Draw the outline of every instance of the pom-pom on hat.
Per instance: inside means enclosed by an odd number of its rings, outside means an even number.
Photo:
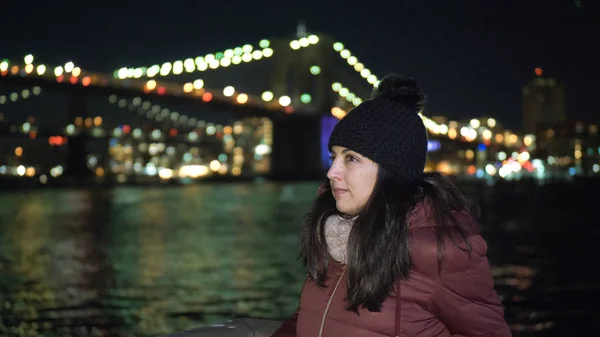
[[[425,96],[417,82],[409,78],[391,74],[383,78],[373,93],[372,99],[365,101],[348,113],[335,127],[330,137],[328,146],[330,151],[335,146],[345,147],[362,155],[377,163],[398,178],[409,180],[413,180],[422,176],[426,162],[427,148],[427,136],[425,126],[419,114],[425,102]]]

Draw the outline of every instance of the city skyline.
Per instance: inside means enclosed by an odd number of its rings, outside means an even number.
[[[302,8],[290,9],[286,15],[280,8],[271,8],[271,17],[256,21],[246,15],[253,12],[260,16],[269,6],[252,4],[252,11],[244,11],[241,4],[233,4],[230,15],[224,16],[226,10],[215,4],[198,12],[196,3],[182,1],[181,7],[157,8],[144,7],[138,2],[125,1],[119,11],[105,12],[86,12],[77,6],[42,8],[43,15],[32,9],[28,9],[30,23],[8,38],[2,58],[21,58],[27,53],[32,53],[50,65],[72,59],[86,68],[111,71],[119,67],[161,62],[207,53],[260,39],[294,34],[298,17],[304,18],[309,32],[323,32],[341,40],[380,76],[390,71],[404,73],[421,81],[429,97],[426,115],[444,115],[456,119],[487,115],[494,116],[511,128],[519,128],[521,124],[521,87],[535,75],[533,69],[538,66],[566,87],[567,117],[593,120],[598,111],[593,101],[593,93],[597,91],[597,70],[591,66],[598,56],[600,29],[589,12],[594,9],[585,1],[578,7],[573,3],[540,6],[540,1],[519,5],[511,3],[478,5],[473,8],[445,5],[428,6],[426,2],[413,5],[392,5],[389,12],[403,13],[398,21],[380,20],[379,29],[361,29],[351,23],[354,19],[369,25],[381,13],[373,9],[373,15],[362,18],[352,13],[351,4],[337,8],[333,6],[317,11],[308,11],[310,1]],[[74,18],[72,22],[52,19],[59,15]],[[16,14],[4,21],[1,25],[11,25],[13,18],[20,18]],[[98,25],[102,20],[122,23],[115,25]],[[338,12],[329,21],[323,14]],[[8,5],[8,11],[17,12],[21,10]],[[444,12],[442,23],[433,23]],[[373,51],[372,45],[380,46],[382,52]],[[560,23],[542,25],[543,20]],[[470,13],[478,12],[479,18],[470,17]],[[245,15],[235,14],[235,7]],[[415,29],[416,20],[422,25]],[[88,29],[74,29],[82,25]],[[343,26],[339,20],[347,21]]]

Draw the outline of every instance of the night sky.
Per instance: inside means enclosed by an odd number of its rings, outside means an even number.
[[[117,5],[100,5],[113,2],[54,1],[38,2],[4,1],[0,8],[0,58],[21,59],[26,53],[34,53],[38,62],[57,65],[71,59],[83,68],[110,72],[122,66],[137,66],[162,62],[219,51],[246,43],[256,44],[260,39],[294,34],[298,20],[304,20],[310,33],[325,33],[341,41],[368,67],[380,76],[391,71],[411,76],[422,83],[429,98],[426,114],[463,118],[487,115],[494,116],[509,127],[521,127],[521,88],[533,75],[534,67],[542,67],[547,75],[554,77],[567,88],[568,115],[577,119],[599,120],[600,110],[597,99],[600,88],[600,3],[595,0],[510,0],[460,1],[456,0],[372,1],[350,1],[308,0],[290,3],[282,0],[260,1],[216,1],[184,0],[154,2],[120,0]]]

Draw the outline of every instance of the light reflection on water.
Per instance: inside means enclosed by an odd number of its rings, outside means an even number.
[[[0,194],[0,335],[59,336],[148,336],[176,331],[237,317],[284,318],[295,309],[305,273],[296,262],[298,231],[301,219],[316,192],[316,183],[285,185],[268,184],[212,184],[179,188],[122,188],[111,190],[51,190]],[[561,336],[588,323],[583,318],[598,317],[600,310],[584,303],[599,299],[598,272],[578,265],[588,258],[585,242],[592,242],[591,232],[584,232],[585,226],[569,224],[578,231],[567,236],[549,226],[541,232],[535,229],[539,221],[584,221],[555,208],[545,209],[549,201],[523,196],[528,193],[538,195],[543,192],[512,192],[510,200],[500,191],[471,189],[483,206],[485,216],[482,221],[498,291],[506,306],[507,316],[516,336]]]

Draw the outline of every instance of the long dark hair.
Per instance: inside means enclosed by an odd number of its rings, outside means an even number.
[[[374,189],[366,205],[356,218],[348,240],[348,278],[347,309],[358,313],[358,308],[363,307],[373,312],[380,311],[383,302],[393,289],[397,281],[408,277],[411,261],[409,249],[407,219],[420,203],[428,200],[436,227],[438,247],[438,267],[441,263],[441,244],[446,235],[463,250],[471,251],[471,247],[467,239],[467,229],[454,217],[453,212],[462,211],[473,214],[476,210],[449,179],[438,173],[426,173],[422,179],[411,181],[400,181],[392,176],[384,169],[380,167]],[[306,216],[301,238],[301,248],[300,259],[311,277],[319,287],[325,287],[329,258],[325,236],[325,223],[328,217],[335,214],[343,215],[337,211],[329,182],[327,182]],[[456,230],[460,236],[452,235],[450,226]]]

